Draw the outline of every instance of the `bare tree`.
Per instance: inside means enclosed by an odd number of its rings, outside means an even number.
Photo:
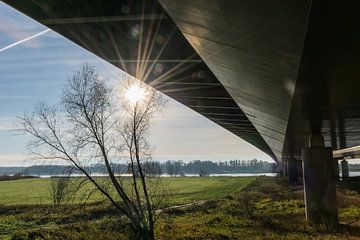
[[[130,167],[132,174],[132,186],[138,208],[142,209],[143,217],[148,228],[148,234],[154,237],[155,213],[154,203],[156,202],[155,197],[159,194],[156,190],[160,189],[162,185],[159,178],[153,180],[150,184],[146,181],[146,177],[149,176],[149,167],[153,161],[151,161],[151,149],[148,140],[148,136],[151,119],[153,115],[165,102],[164,98],[152,89],[139,82],[135,83],[126,81],[123,87],[129,91],[135,90],[133,94],[140,96],[131,96],[134,98],[124,102],[124,109],[128,112],[124,122],[118,130],[125,144],[124,148],[128,153],[130,161]],[[144,204],[142,200],[142,195],[144,198]]]
[[[71,200],[75,193],[76,192],[72,190],[73,184],[71,180],[71,169],[67,169],[63,172],[66,173],[62,176],[58,177],[51,177],[50,181],[48,185],[48,190],[49,194],[54,206],[59,206],[67,203]]]
[[[149,152],[150,148],[146,141],[151,117],[158,108],[161,99],[152,90],[143,102],[136,102],[134,106],[125,104],[128,115],[124,121],[120,121],[119,115],[115,107],[111,88],[101,79],[92,66],[85,65],[73,77],[69,79],[68,84],[63,90],[62,101],[63,108],[50,107],[45,104],[39,104],[32,114],[27,114],[20,118],[23,130],[32,136],[34,140],[31,144],[33,151],[38,153],[43,159],[62,160],[69,162],[77,169],[84,174],[87,178],[121,214],[126,216],[131,222],[138,238],[147,239],[154,239],[154,227],[155,221],[153,199],[143,169],[142,162],[150,158]],[[126,186],[127,178],[116,174],[112,166],[118,155],[125,150],[128,152],[132,168],[132,178],[133,187],[129,190]],[[105,165],[111,188],[101,183],[99,179],[92,176],[87,170],[86,166],[93,162],[100,162]]]
[[[72,175],[75,169],[71,166],[67,166],[60,172],[60,176],[52,176],[48,185],[48,190],[49,194],[54,206],[59,207],[57,206],[69,204],[70,202],[74,201],[77,196],[78,191],[87,183],[87,178],[81,179],[73,178]],[[88,196],[82,196],[85,197],[90,197]]]

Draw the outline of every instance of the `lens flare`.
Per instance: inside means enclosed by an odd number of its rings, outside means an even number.
[[[145,89],[143,88],[138,84],[133,84],[135,85],[130,86],[126,93],[126,100],[127,98],[130,102],[134,103],[142,101],[145,97]]]

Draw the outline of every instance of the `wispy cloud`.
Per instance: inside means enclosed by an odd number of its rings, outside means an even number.
[[[16,123],[16,119],[15,117],[13,118],[0,118],[0,131],[17,131],[18,128],[16,126],[15,121]]]
[[[44,29],[44,27],[37,23],[33,20],[20,13],[14,9],[8,6],[0,1],[0,35],[6,38],[1,38],[1,40],[12,41],[18,41],[28,37],[35,34]],[[31,41],[26,43],[26,46],[31,47],[38,47],[40,44],[36,41]]]
[[[20,40],[13,43],[0,49],[0,53],[4,51],[20,44],[24,43],[40,36],[52,30],[48,29],[47,29],[45,30],[40,32],[33,35]]]
[[[33,160],[29,160],[28,156],[25,154],[1,154],[0,157],[0,166],[29,166],[33,164]]]

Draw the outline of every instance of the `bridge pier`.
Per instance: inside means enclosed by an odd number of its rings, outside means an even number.
[[[348,178],[349,176],[349,170],[348,161],[345,159],[344,158],[341,162],[342,178]]]
[[[299,172],[298,169],[298,163],[297,159],[292,156],[289,158],[288,159],[288,179],[290,184],[295,185],[298,183]]]
[[[339,170],[339,162],[338,164],[339,159],[335,158],[334,160],[335,170],[335,176],[338,181],[340,177]]]
[[[283,164],[283,175],[284,177],[288,177],[289,172],[288,171],[288,159],[286,158]]]
[[[303,161],[303,170],[304,192],[306,212],[306,217],[309,222],[315,224],[323,224],[331,228],[335,228],[338,224],[338,213],[336,195],[336,186],[335,167],[331,148],[324,147],[324,140],[321,134],[317,134],[310,137],[310,147],[304,148],[302,149]]]

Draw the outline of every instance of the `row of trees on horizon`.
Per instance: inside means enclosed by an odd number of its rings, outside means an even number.
[[[149,161],[143,162],[143,166],[147,174],[150,176],[165,174],[172,176],[179,176],[187,174],[200,174],[205,175],[210,174],[233,173],[249,173],[256,172],[254,173],[275,172],[276,170],[275,163],[271,163],[261,160],[254,159],[250,160],[240,160],[220,161],[198,160],[187,162],[180,160],[169,160],[164,162],[156,161]],[[0,174],[12,174],[19,173],[23,175],[53,175],[66,174],[69,170],[69,166],[59,165],[35,165],[30,167],[18,168],[9,168],[7,172],[5,168],[0,168]],[[119,174],[123,174],[130,173],[130,163],[119,163],[117,164],[112,164],[112,168]],[[99,174],[106,173],[106,168],[104,164],[97,164],[87,167],[87,171],[95,174]],[[71,172],[74,173],[81,173],[75,169]]]
[[[238,160],[222,161],[196,160],[188,162],[180,160],[169,160],[164,162],[154,161],[148,161],[143,164],[147,174],[151,176],[165,174],[172,176],[179,176],[189,174],[198,174],[202,173],[209,174],[234,173],[254,173],[277,172],[276,164],[260,160],[254,159],[252,160]],[[25,176],[38,175],[60,175],[68,173],[68,166],[60,165],[35,165],[28,167],[0,167],[0,175],[12,175],[16,174]],[[100,164],[96,164],[91,166],[87,167],[88,171],[94,174],[98,173],[99,174],[106,173],[105,165]],[[117,173],[129,173],[129,163],[124,163],[122,164],[111,164]],[[360,171],[360,164],[349,163],[349,171]],[[81,172],[76,170],[71,171],[76,174]]]

